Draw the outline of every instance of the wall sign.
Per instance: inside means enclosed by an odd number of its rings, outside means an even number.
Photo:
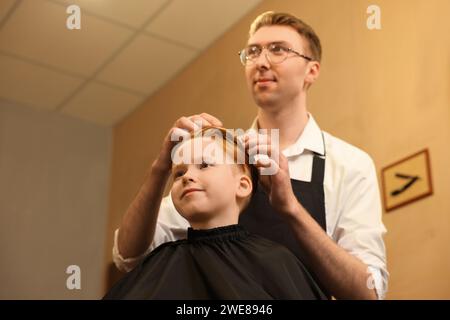
[[[403,159],[382,169],[381,178],[382,176],[382,187],[384,207],[387,212],[420,199],[433,194],[429,155],[428,148]]]

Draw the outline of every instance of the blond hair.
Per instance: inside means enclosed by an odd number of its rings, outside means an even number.
[[[322,49],[319,37],[310,26],[298,18],[290,14],[286,13],[278,13],[271,11],[267,11],[258,16],[252,23],[250,27],[249,34],[250,37],[254,35],[261,27],[268,26],[278,25],[291,27],[297,31],[307,42],[308,46],[307,50],[308,50],[310,55],[313,60],[320,62],[322,57]]]
[[[191,133],[191,138],[204,137],[211,137],[209,138],[218,137],[222,140],[222,146],[224,153],[230,155],[234,163],[238,166],[244,174],[250,178],[252,183],[252,191],[251,195],[253,195],[256,191],[258,183],[258,171],[254,165],[250,164],[249,158],[244,145],[232,131],[221,127],[213,126],[206,126],[198,130]],[[241,212],[249,203],[251,199],[250,195],[244,202],[241,208]]]

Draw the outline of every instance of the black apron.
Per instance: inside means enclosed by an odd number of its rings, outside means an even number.
[[[310,264],[291,228],[281,215],[274,210],[270,204],[268,197],[263,191],[261,186],[258,186],[256,192],[247,208],[241,213],[239,221],[247,230],[283,245],[289,249],[304,263],[311,273],[322,290],[329,296],[314,274],[314,270],[311,269]],[[313,160],[311,182],[307,182],[298,180],[291,179],[291,182],[294,194],[300,203],[322,228],[326,233],[326,223],[324,193],[324,186],[323,188],[325,165],[325,151],[323,157],[316,153],[314,153]]]

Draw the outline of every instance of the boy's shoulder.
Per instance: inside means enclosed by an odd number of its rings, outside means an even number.
[[[176,250],[184,245],[188,243],[187,239],[181,239],[177,240],[165,242],[161,244],[154,249],[146,256],[142,262],[143,263],[153,257],[160,254],[165,251],[167,252]]]

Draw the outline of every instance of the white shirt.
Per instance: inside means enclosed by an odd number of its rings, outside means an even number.
[[[329,134],[321,130],[310,113],[309,119],[301,135],[295,143],[282,151],[288,160],[290,175],[292,179],[310,182],[312,173],[313,151],[323,156],[326,151],[325,163],[324,186],[326,221],[326,231],[329,237],[345,250],[358,258],[368,266],[372,276],[370,285],[376,288],[379,299],[383,299],[387,290],[388,274],[386,266],[386,256],[383,235],[387,232],[381,220],[382,212],[375,165],[367,153]],[[151,251],[162,243],[186,238],[189,224],[176,210],[170,194],[162,200],[153,242],[145,253],[138,257],[125,259],[119,254],[117,241],[119,228],[115,231],[113,251],[113,259],[116,265],[120,270],[129,271]],[[252,127],[256,129],[256,119]]]

